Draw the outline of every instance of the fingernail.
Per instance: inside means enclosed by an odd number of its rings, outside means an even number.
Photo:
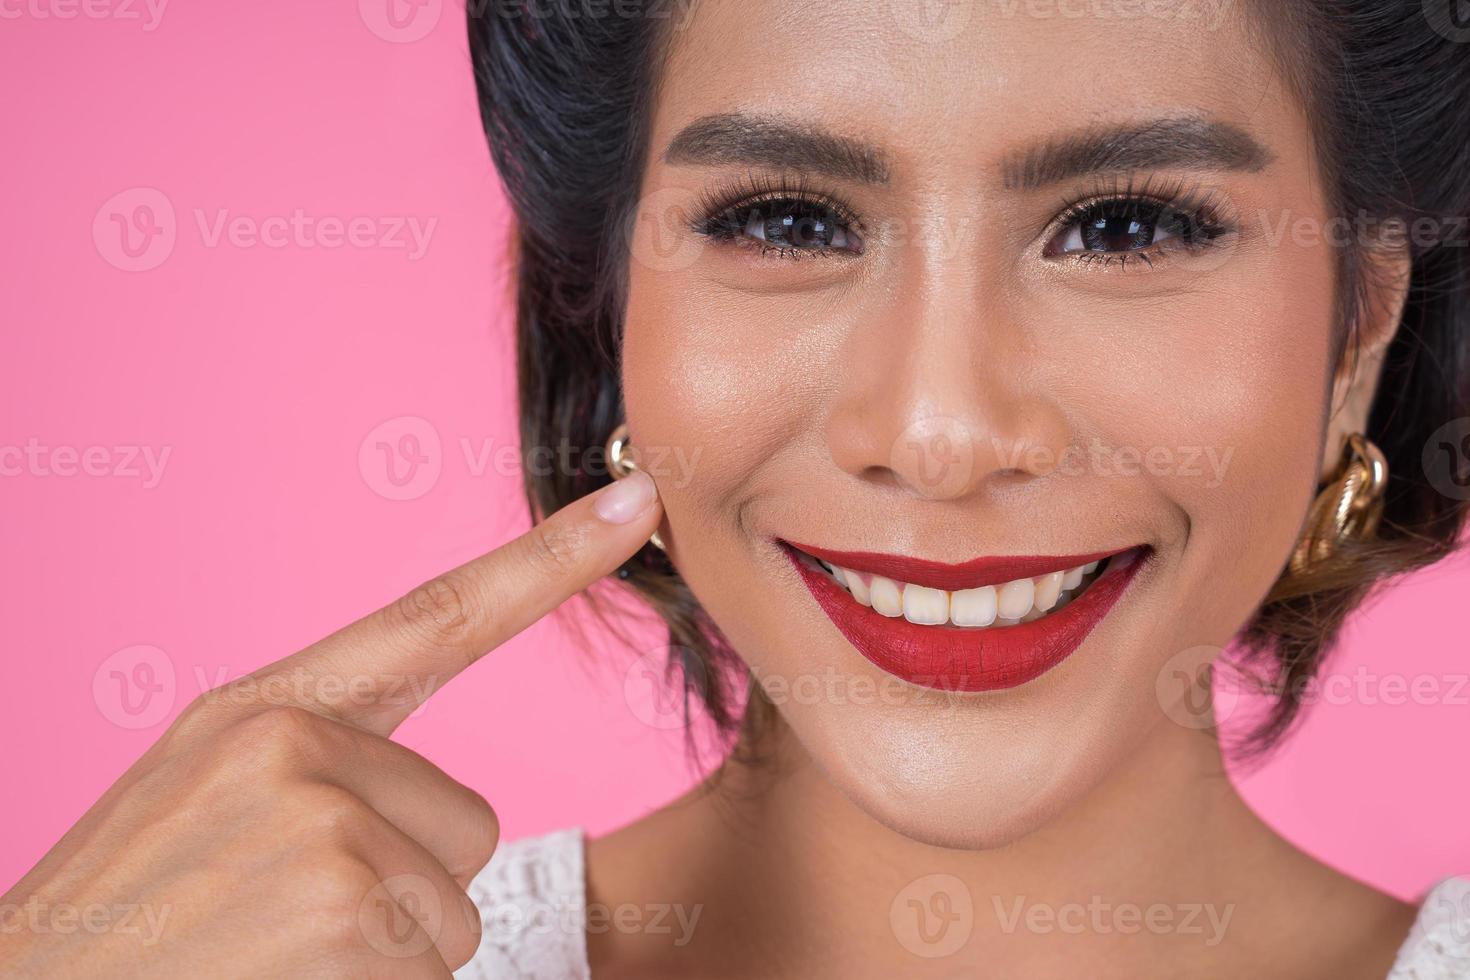
[[[635,472],[600,491],[594,502],[594,510],[603,521],[612,524],[627,524],[642,514],[656,497],[656,488],[651,478],[643,472]]]

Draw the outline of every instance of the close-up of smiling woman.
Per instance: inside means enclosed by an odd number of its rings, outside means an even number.
[[[584,465],[523,470],[533,528],[219,693],[190,702],[0,903],[168,903],[162,941],[141,943],[126,930],[7,929],[0,937],[0,972],[16,976],[305,976],[582,978],[1470,978],[1470,876],[1450,865],[1408,901],[1298,847],[1246,804],[1225,767],[1263,765],[1293,739],[1355,611],[1457,551],[1470,497],[1470,15],[1457,0],[1192,0],[1067,3],[733,0],[625,4],[469,3],[467,66],[448,75],[474,91],[492,162],[512,211],[508,268],[519,451],[578,446]],[[692,752],[715,755],[692,789],[605,834],[574,827],[499,840],[513,801],[487,800],[390,736],[436,687],[587,589],[593,599],[564,608],[581,631],[615,636],[633,611],[655,617],[667,656],[653,665]],[[1438,781],[1463,781],[1464,742],[1424,749]],[[1259,709],[1228,738],[1211,713],[1211,696]],[[1406,805],[1388,845],[1421,835],[1420,815]],[[1386,671],[1398,649],[1361,653]]]

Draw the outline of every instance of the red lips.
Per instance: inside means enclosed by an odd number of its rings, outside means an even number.
[[[939,690],[971,692],[1007,689],[1036,678],[1072,654],[1117,601],[1140,568],[1146,549],[1059,557],[989,557],[952,565],[901,556],[848,552],[792,544],[784,548],[813,597],[845,638],[862,654],[880,668],[910,683]],[[1032,622],[981,629],[913,624],[902,618],[889,618],[860,603],[828,575],[800,559],[795,548],[846,569],[881,575],[898,581],[951,591],[993,585],[1113,558],[1104,572],[1064,607]]]

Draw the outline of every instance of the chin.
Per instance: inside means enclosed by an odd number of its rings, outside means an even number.
[[[857,723],[852,718],[828,724],[797,711],[783,716],[790,734],[801,742],[804,754],[835,789],[875,822],[904,837],[929,846],[977,851],[1008,846],[1034,833],[1077,806],[1110,774],[1123,765],[1134,739],[1099,717],[1070,717],[1068,712],[1053,710],[1039,716],[1026,712],[994,714],[963,710],[944,715],[904,718],[905,708]]]

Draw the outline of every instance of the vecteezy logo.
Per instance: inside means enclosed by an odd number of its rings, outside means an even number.
[[[630,664],[624,676],[624,702],[636,718],[648,727],[662,731],[678,730],[692,725],[705,711],[704,693],[706,689],[703,661],[682,647],[658,647],[640,656]]]
[[[1470,0],[1423,0],[1423,9],[1425,17],[1437,32],[1452,42],[1463,43],[1470,42]]]
[[[956,876],[945,874],[932,874],[913,881],[896,895],[890,907],[890,925],[895,936],[904,948],[915,955],[926,958],[940,958],[954,954],[968,942],[974,927],[973,898],[966,884]]]
[[[973,0],[887,0],[888,11],[902,31],[919,42],[939,44],[954,40],[969,24],[973,15]]]
[[[623,233],[632,260],[654,272],[675,272],[689,268],[700,258],[708,238],[692,231],[684,193],[674,188],[660,188],[641,198],[623,225]]]
[[[975,464],[975,442],[969,428],[961,420],[944,416],[930,416],[911,423],[894,441],[890,449],[890,467],[915,491],[931,498],[949,498],[961,493],[971,480]]]
[[[1421,461],[1426,476],[1431,486],[1444,496],[1459,500],[1470,500],[1470,416],[1453,420],[1437,429],[1425,443]]]
[[[439,22],[442,12],[443,0],[359,0],[359,12],[362,20],[376,36],[393,43],[409,43],[420,40],[429,34]]]
[[[388,500],[410,500],[423,496],[435,486],[442,470],[442,456],[440,436],[435,427],[425,419],[414,416],[400,416],[383,422],[368,433],[360,445],[358,460],[360,473],[371,490]]]
[[[367,892],[359,906],[359,927],[370,946],[385,955],[398,958],[417,957],[426,952],[438,938],[443,926],[443,907],[438,891],[427,878],[413,874],[400,874],[386,878]]]
[[[1235,711],[1241,700],[1240,683],[1224,660],[1222,647],[1200,645],[1185,649],[1169,658],[1156,676],[1156,696],[1160,707],[1168,718],[1183,727],[1196,730],[1210,729],[1227,720]]]
[[[137,187],[125,190],[113,196],[99,208],[94,218],[93,229],[94,244],[103,259],[118,269],[130,272],[148,271],[159,266],[172,254],[177,238],[177,222],[173,205],[167,196],[155,188]]]
[[[94,702],[104,717],[120,727],[133,730],[151,727],[162,721],[172,709],[176,693],[176,675],[172,660],[162,649],[148,645],[137,645],[118,650],[103,660],[94,673],[93,684]]]

